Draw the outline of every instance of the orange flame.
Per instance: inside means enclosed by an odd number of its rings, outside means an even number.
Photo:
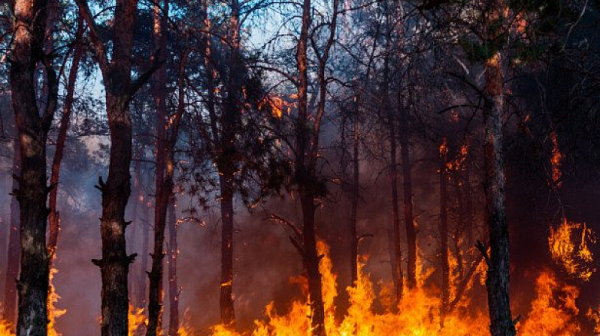
[[[565,220],[556,229],[551,227],[550,231],[550,235],[548,239],[550,251],[553,260],[563,268],[569,275],[583,280],[587,282],[596,270],[593,265],[593,255],[589,248],[589,244],[595,244],[595,236],[591,229],[587,227],[585,223],[576,223]]]
[[[145,312],[143,308],[135,308],[131,305],[129,305],[128,324],[128,336],[132,336],[137,335],[139,331],[144,329],[147,324],[147,318]]]
[[[578,289],[573,286],[561,284],[551,272],[545,271],[538,276],[536,283],[536,289],[537,295],[531,305],[531,309],[526,320],[521,327],[518,324],[519,335],[526,336],[567,336],[574,335],[580,331],[580,327],[575,318],[579,311],[575,304],[575,301],[579,295]]]
[[[48,336],[62,336],[62,334],[56,331],[55,325],[56,323],[56,319],[66,314],[67,310],[65,309],[57,309],[56,304],[60,298],[60,294],[56,293],[55,288],[52,283],[54,276],[58,271],[56,268],[52,267],[50,270],[49,279],[49,283],[50,289],[49,293],[47,311],[48,309]]]

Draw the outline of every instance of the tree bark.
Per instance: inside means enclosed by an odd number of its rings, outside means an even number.
[[[20,234],[19,203],[14,192],[11,198],[10,208],[11,212],[10,218],[10,222],[6,276],[4,298],[4,310],[3,319],[11,324],[15,325],[16,321],[17,303],[17,279],[19,274],[20,260]],[[20,145],[18,139],[15,139],[13,147],[14,147],[12,169],[13,175],[20,177]],[[18,189],[18,183],[16,179],[13,179],[13,190]]]
[[[178,248],[177,231],[178,225],[176,211],[176,199],[173,195],[169,207],[169,246],[168,253],[169,265],[168,269],[169,289],[169,336],[179,336],[179,298],[180,292],[178,284],[177,271],[177,260],[179,252]]]
[[[491,253],[489,258],[487,280],[488,301],[490,320],[490,329],[492,336],[512,336],[516,335],[515,327],[511,315],[509,299],[509,242],[505,211],[505,184],[502,131],[503,95],[503,78],[500,52],[485,62],[485,76],[486,80],[484,91],[487,97],[484,106],[485,140],[484,146],[485,180],[484,184],[486,199],[487,218]]]
[[[14,4],[14,31],[9,78],[11,86],[13,108],[20,144],[20,161],[21,165],[18,180],[18,188],[14,192],[19,203],[20,223],[21,270],[17,286],[18,292],[18,305],[17,336],[47,336],[47,299],[49,283],[49,265],[46,244],[46,233],[48,210],[46,204],[49,188],[46,183],[46,145],[47,137],[57,103],[58,83],[55,72],[44,52],[44,43],[46,28],[46,17],[48,10],[48,2],[44,0],[16,0]],[[46,74],[47,96],[42,114],[37,106],[36,81],[36,69],[41,64],[45,66]]]

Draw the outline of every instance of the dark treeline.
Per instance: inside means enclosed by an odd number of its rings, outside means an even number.
[[[366,271],[381,289],[389,281],[391,297],[379,293],[373,311],[403,314],[402,303],[423,288],[436,288],[440,334],[452,316],[485,313],[491,336],[516,336],[535,293],[535,274],[549,269],[578,290],[576,319],[582,336],[592,334],[600,296],[594,291],[599,281],[592,256],[598,253],[594,232],[599,232],[600,116],[599,10],[595,1],[529,0],[308,0],[285,2],[269,0],[186,1],[0,0],[0,277],[2,318],[16,336],[54,334],[54,296],[60,294],[68,315],[57,326],[78,334],[101,331],[102,336],[124,336],[132,333],[132,317],[139,308],[147,320],[133,334],[179,336],[184,324],[203,329],[218,324],[227,330],[247,332],[270,300],[282,312],[301,294],[308,298],[310,335],[325,336],[332,313],[338,321],[350,314],[351,294],[340,293],[334,313],[328,307],[320,241],[328,244],[339,288],[356,287]],[[552,248],[559,231],[576,242],[570,250]],[[287,277],[301,273],[305,290],[287,284]],[[98,318],[101,325],[78,326],[84,318]]]

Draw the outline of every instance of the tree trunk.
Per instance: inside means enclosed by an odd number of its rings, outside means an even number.
[[[484,92],[487,96],[484,106],[485,138],[484,150],[485,162],[485,184],[486,204],[490,246],[491,253],[489,259],[487,278],[488,301],[490,320],[490,328],[492,336],[512,336],[516,335],[515,327],[511,315],[509,299],[509,242],[505,211],[505,186],[502,133],[503,93],[503,76],[501,66],[501,54],[497,53],[485,63],[485,75],[486,81]]]
[[[326,335],[324,320],[325,322],[324,304],[322,296],[322,288],[321,275],[319,269],[319,264],[321,257],[318,255],[316,243],[315,220],[315,213],[316,207],[314,203],[314,197],[309,194],[302,194],[301,201],[303,220],[303,232],[304,261],[308,276],[308,283],[311,312],[311,328],[313,336]]]
[[[235,320],[234,313],[234,306],[232,293],[233,279],[233,189],[232,182],[233,176],[229,175],[220,175],[221,203],[222,235],[221,252],[221,270],[220,295],[221,323],[228,325],[233,324]]]
[[[464,184],[463,188],[464,192],[465,231],[467,232],[467,246],[473,246],[475,242],[474,234],[478,228],[475,222],[475,218],[473,208],[473,196],[470,179],[470,166],[469,159],[468,156],[465,160],[465,169],[463,182]]]
[[[101,268],[102,282],[102,303],[101,336],[123,336],[128,334],[128,277],[129,267],[136,255],[127,256],[125,230],[129,222],[125,222],[125,211],[131,191],[130,167],[132,156],[132,123],[129,107],[130,100],[161,64],[156,61],[149,70],[141,74],[136,80],[132,82],[132,61],[133,39],[138,0],[116,0],[113,17],[117,18],[111,28],[111,41],[106,40],[105,35],[101,35],[86,0],[76,0],[78,7],[86,22],[89,29],[89,34],[102,75],[105,87],[106,108],[111,142],[108,178],[105,184],[100,177],[98,187],[102,193],[102,214],[101,223],[102,259],[92,261]],[[109,61],[107,45],[111,45],[111,56]]]
[[[464,200],[465,196],[463,190],[464,186],[460,172],[461,167],[459,165],[452,175],[454,181],[453,185],[455,193],[456,202],[457,206],[456,210],[457,212],[457,223],[456,227],[454,231],[454,244],[455,252],[457,260],[457,269],[458,275],[461,279],[464,275],[464,269],[462,253],[461,248],[461,238],[464,233],[466,225],[465,218],[465,212]]]
[[[359,106],[357,106],[357,113],[354,119],[353,144],[353,150],[352,165],[353,169],[352,180],[351,209],[350,223],[351,259],[351,282],[352,286],[356,285],[358,278],[358,249],[359,239],[357,229],[357,219],[360,184],[359,149],[359,137],[360,127],[358,111],[359,111]]]
[[[324,305],[322,295],[321,275],[319,269],[320,258],[317,251],[315,225],[315,190],[317,182],[312,163],[314,154],[319,148],[310,148],[311,130],[308,126],[308,60],[307,53],[309,28],[311,24],[311,0],[304,0],[302,8],[302,25],[297,47],[298,93],[298,115],[296,121],[296,146],[295,169],[296,180],[299,190],[303,221],[302,234],[302,256],[308,275],[309,303],[311,310],[311,336],[326,336]],[[318,143],[313,142],[312,146],[318,147]],[[318,131],[314,135],[318,141]]]
[[[397,157],[397,149],[395,124],[390,119],[389,123],[390,129],[390,168],[391,190],[391,196],[393,215],[392,225],[393,249],[392,268],[396,297],[396,304],[399,304],[402,298],[403,288],[403,277],[401,264],[402,258],[400,240],[400,223],[398,191]]]
[[[19,274],[20,260],[20,236],[19,203],[14,192],[11,198],[10,209],[11,210],[10,221],[9,238],[7,255],[7,263],[4,298],[4,312],[3,319],[8,322],[14,325],[16,321],[17,301],[17,279]],[[14,147],[12,171],[14,176],[20,177],[20,145],[18,139],[15,139],[13,147]],[[13,190],[18,189],[18,183],[16,179],[13,179]]]
[[[176,199],[173,195],[169,207],[169,246],[168,253],[169,265],[168,269],[169,289],[169,336],[178,336],[179,326],[179,289],[177,275],[177,260],[179,252],[178,250],[177,231],[178,226],[176,212]]]
[[[169,128],[171,132],[169,137],[166,122],[168,115],[166,108],[166,86],[165,82],[166,72],[162,68],[157,74],[155,98],[158,111],[157,132],[158,137],[157,150],[156,196],[155,217],[155,233],[154,250],[152,256],[152,269],[149,275],[150,280],[149,297],[149,321],[146,335],[157,335],[162,333],[163,271],[164,243],[168,209],[174,197],[173,193],[174,159],[174,150],[177,140],[180,122],[185,109],[184,105],[185,99],[184,82],[185,66],[188,53],[184,51],[179,68],[178,91],[178,108]],[[163,22],[157,25],[166,26],[166,18],[160,16],[160,9],[155,6],[155,19]],[[166,39],[161,43],[166,49]]]
[[[63,107],[63,112],[60,123],[59,131],[56,142],[56,149],[52,164],[50,183],[53,187],[49,195],[49,207],[50,211],[49,218],[49,227],[48,248],[50,267],[52,266],[55,256],[60,228],[60,215],[57,209],[58,185],[60,178],[60,169],[63,157],[67,134],[70,123],[70,119],[74,98],[75,85],[79,68],[79,64],[84,51],[81,39],[84,29],[83,19],[79,15],[75,49],[72,59],[72,65],[69,74],[66,91],[66,95]]]
[[[14,192],[19,203],[20,220],[21,270],[17,286],[19,300],[18,307],[17,336],[43,336],[47,334],[47,302],[49,274],[49,266],[46,245],[46,233],[48,210],[46,205],[49,188],[46,183],[46,145],[47,137],[57,103],[58,81],[49,60],[45,57],[43,48],[46,30],[47,0],[16,0],[14,4],[14,31],[9,78],[11,86],[13,108],[20,144],[20,170],[18,180],[18,188]],[[36,69],[42,62],[45,66],[48,92],[43,113],[38,109],[36,95]]]
[[[410,148],[408,132],[409,129],[407,112],[405,108],[400,107],[400,127],[399,142],[401,150],[403,182],[404,202],[404,219],[406,228],[408,253],[407,254],[407,284],[409,288],[415,288],[417,284],[417,240],[416,236],[417,232],[416,226],[414,220],[414,214],[412,183],[412,177],[410,157]],[[399,106],[402,106],[400,99],[399,100]]]
[[[442,296],[441,319],[442,326],[445,315],[449,308],[450,300],[450,267],[449,258],[448,235],[448,185],[447,162],[448,147],[447,145],[445,137],[439,151],[439,170],[440,192],[440,215],[439,222],[440,244],[440,249],[442,276]]]
[[[133,241],[137,250],[136,239],[139,233],[137,232],[140,227],[140,223],[138,214],[140,203],[142,203],[141,197],[142,195],[140,191],[140,183],[141,157],[140,153],[135,163],[132,203],[131,209],[132,223],[132,228],[129,234],[128,241]],[[136,281],[136,274],[130,274],[128,280],[130,293],[131,291],[130,299],[137,308],[145,307],[138,299],[137,292],[138,294],[138,287]]]
[[[220,303],[221,315],[221,323],[234,326],[235,322],[233,291],[233,215],[234,173],[236,169],[236,157],[235,131],[238,125],[239,114],[240,114],[243,67],[240,51],[240,39],[239,35],[240,25],[239,19],[240,7],[238,0],[231,0],[230,5],[231,12],[229,23],[228,42],[230,48],[228,61],[229,71],[227,82],[227,96],[225,100],[224,114],[222,119],[222,135],[220,147],[222,153],[219,158],[220,163],[218,164],[220,177],[222,227],[221,262]]]
[[[127,255],[126,250],[125,228],[130,223],[125,221],[125,211],[131,188],[129,167],[132,154],[132,133],[131,120],[127,104],[123,101],[125,97],[113,96],[109,87],[106,94],[111,144],[110,152],[109,175],[105,184],[100,177],[98,186],[102,193],[102,215],[101,222],[102,260],[92,260],[101,268],[102,284],[102,313],[101,330],[102,336],[117,336],[128,335],[128,278],[129,266],[133,261],[136,255]]]
[[[162,67],[155,72],[152,90],[157,113],[156,130],[157,139],[156,148],[156,175],[155,179],[156,187],[156,202],[154,216],[154,247],[152,256],[152,267],[149,276],[149,295],[147,336],[155,336],[162,333],[163,293],[164,244],[166,224],[166,218],[169,201],[171,197],[171,187],[166,185],[167,181],[165,176],[167,148],[167,126],[166,122],[168,115],[166,101],[166,68]],[[167,45],[166,16],[162,13],[168,13],[168,0],[163,0],[163,9],[158,1],[153,7],[154,33],[154,43],[159,52],[157,56],[161,59],[165,59]]]
[[[148,277],[147,272],[149,252],[150,226],[147,201],[144,201],[141,205],[141,215],[139,221],[142,227],[142,242],[140,263],[140,267],[136,282],[138,287],[137,298],[140,307],[145,307],[148,296],[147,289],[147,283]]]

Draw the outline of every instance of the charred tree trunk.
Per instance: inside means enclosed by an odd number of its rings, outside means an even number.
[[[466,225],[465,220],[464,193],[461,175],[460,172],[460,167],[456,167],[458,168],[454,171],[453,178],[454,182],[453,184],[454,188],[457,207],[456,209],[457,215],[457,223],[456,227],[454,231],[454,243],[455,253],[457,260],[457,271],[460,278],[464,277],[464,271],[463,258],[461,248],[461,237],[463,236]]]
[[[10,221],[9,238],[7,255],[7,263],[4,298],[4,312],[3,319],[8,322],[14,325],[16,323],[17,301],[17,279],[19,274],[20,260],[20,234],[19,203],[14,192],[11,198],[10,209],[11,210]],[[14,176],[20,177],[20,145],[18,139],[16,139],[13,146],[14,148],[12,170]],[[14,178],[12,190],[18,189],[18,182]]]
[[[354,119],[353,136],[353,147],[352,164],[353,170],[352,179],[350,229],[351,249],[351,282],[352,286],[356,285],[358,278],[358,249],[359,239],[357,229],[357,220],[360,184],[359,150],[360,132],[360,127],[358,111],[359,111],[359,106],[357,106],[357,112]]]
[[[240,51],[240,39],[239,35],[240,25],[239,19],[240,11],[240,3],[236,0],[231,0],[230,5],[231,12],[229,23],[228,41],[230,46],[228,63],[227,94],[222,121],[221,154],[218,163],[220,178],[222,229],[221,258],[220,305],[221,313],[221,323],[235,327],[235,319],[233,293],[233,220],[234,210],[233,206],[234,186],[234,176],[236,168],[236,154],[237,150],[235,142],[237,128],[239,124],[240,104],[242,85],[241,80],[243,76],[243,66]]]
[[[417,255],[418,251],[417,246],[417,229],[414,220],[414,214],[411,165],[410,158],[410,148],[408,132],[408,119],[407,112],[405,108],[400,107],[400,127],[399,142],[401,151],[403,180],[404,204],[404,218],[406,229],[406,234],[408,251],[407,256],[407,282],[408,288],[414,288],[417,284]],[[399,106],[402,106],[401,102],[399,97]]]
[[[390,127],[390,174],[391,186],[392,216],[393,249],[392,268],[394,283],[396,298],[396,304],[399,304],[402,298],[403,288],[403,277],[401,264],[402,260],[400,241],[400,217],[398,192],[397,152],[396,131],[394,122],[390,119],[389,123]]]
[[[173,195],[169,207],[169,218],[168,222],[169,228],[169,246],[168,253],[169,265],[168,269],[169,289],[169,327],[168,336],[179,336],[179,295],[180,295],[177,276],[177,260],[179,252],[178,250],[177,231],[178,226],[176,212],[176,201]]]
[[[475,217],[473,207],[473,195],[471,186],[470,175],[470,170],[471,170],[468,156],[465,160],[465,167],[463,183],[464,197],[465,229],[467,233],[467,246],[473,246],[475,241],[474,233],[478,229],[475,222]]]
[[[449,256],[448,233],[448,185],[447,162],[448,149],[445,137],[439,151],[439,171],[440,193],[440,215],[439,222],[440,244],[440,249],[442,276],[442,292],[441,323],[443,324],[444,317],[449,308],[450,302],[450,269]]]
[[[49,196],[49,207],[50,211],[49,218],[49,228],[48,247],[50,269],[54,260],[57,246],[60,227],[60,215],[57,207],[58,189],[58,185],[60,178],[60,169],[63,157],[67,134],[70,123],[70,119],[74,98],[75,85],[79,68],[79,64],[83,54],[83,45],[80,41],[84,31],[84,25],[81,16],[79,16],[76,37],[75,48],[72,59],[72,65],[69,73],[66,91],[66,95],[63,107],[63,111],[60,123],[59,131],[56,142],[56,151],[52,162],[50,183],[53,187]]]
[[[139,220],[142,230],[142,242],[139,272],[137,276],[137,285],[138,289],[137,294],[137,300],[140,307],[145,307],[147,302],[148,295],[147,290],[147,282],[148,278],[147,271],[149,255],[150,251],[149,250],[150,230],[149,213],[147,201],[144,201],[141,205],[141,215]]]
[[[322,256],[318,255],[316,239],[315,224],[315,212],[316,208],[313,194],[306,193],[301,196],[301,203],[303,218],[303,233],[304,261],[308,276],[308,283],[310,300],[311,314],[311,320],[312,336],[326,335],[324,320],[325,322],[324,304],[322,296],[322,285],[319,267],[320,260]]]
[[[389,84],[390,60],[389,51],[391,47],[391,39],[390,32],[387,33],[386,48],[387,52],[384,61],[382,89],[382,103],[381,108],[386,110],[382,117],[388,128],[389,142],[390,146],[389,151],[390,158],[389,165],[389,174],[391,187],[392,219],[388,227],[390,263],[395,292],[396,309],[402,298],[403,290],[402,258],[400,240],[400,215],[399,204],[398,181],[398,174],[397,145],[398,138],[396,126],[396,120],[392,112],[392,108],[389,93]]]
[[[138,212],[138,208],[141,202],[140,184],[139,177],[140,179],[141,161],[141,154],[136,161],[134,171],[134,176],[132,204],[131,210],[132,222],[132,229],[127,240],[135,242],[135,239],[138,235],[137,230],[138,232],[140,226]],[[132,294],[130,297],[130,299],[136,307],[144,307],[138,299],[137,294],[137,287],[135,274],[130,274],[128,281],[129,283],[129,289]]]
[[[156,102],[158,110],[157,135],[158,133],[156,188],[155,225],[155,233],[154,250],[152,256],[152,269],[149,275],[150,280],[149,297],[149,321],[146,335],[151,336],[160,334],[162,330],[162,324],[163,272],[164,243],[168,209],[174,197],[173,193],[174,159],[174,150],[177,140],[179,126],[184,110],[185,91],[183,87],[184,79],[184,71],[188,52],[184,52],[180,63],[178,87],[178,96],[179,100],[178,107],[168,135],[166,121],[168,117],[165,101],[166,86],[160,76],[167,76],[162,70],[157,73],[157,83],[164,83],[156,88],[161,92],[155,92]],[[158,15],[158,9],[155,13],[157,18],[162,20]],[[163,21],[162,26],[167,24]],[[166,41],[162,44],[167,46]]]
[[[20,161],[21,165],[18,180],[18,188],[14,192],[19,203],[20,225],[21,269],[17,287],[18,291],[18,305],[17,336],[43,336],[47,334],[47,301],[49,282],[49,265],[46,244],[46,233],[48,210],[46,205],[49,188],[46,183],[46,142],[57,102],[58,82],[55,72],[43,49],[46,29],[46,17],[48,9],[48,2],[43,0],[18,0],[13,3],[14,7],[14,31],[9,78],[11,86],[13,108],[20,144]],[[47,96],[42,114],[37,106],[36,91],[36,68],[41,64],[45,66],[46,74]]]
[[[225,174],[220,176],[221,202],[222,238],[221,247],[221,271],[220,294],[221,322],[227,325],[233,325],[235,321],[232,287],[233,287],[233,184],[232,186],[233,178],[232,174]]]
[[[505,184],[502,135],[503,131],[502,115],[503,111],[503,78],[500,52],[485,62],[485,73],[486,83],[483,91],[487,96],[484,105],[485,139],[484,147],[485,175],[485,181],[484,185],[486,197],[487,220],[489,229],[490,252],[486,285],[487,284],[489,313],[491,323],[490,328],[492,336],[516,336],[515,326],[511,315],[509,299],[509,242],[505,211]]]
[[[312,129],[308,125],[308,61],[307,53],[309,28],[311,24],[311,0],[304,0],[302,10],[302,25],[297,47],[298,93],[298,116],[296,122],[296,148],[295,169],[296,179],[299,189],[303,221],[302,234],[302,258],[307,271],[310,306],[311,310],[311,335],[316,336],[326,335],[324,305],[322,293],[321,275],[319,269],[320,258],[317,253],[315,222],[315,197],[317,182],[312,164],[314,148],[310,148],[311,133]],[[319,146],[313,142],[312,146]],[[319,137],[318,133],[313,136]]]
[[[155,72],[152,90],[157,113],[156,126],[157,141],[156,146],[156,175],[155,179],[156,187],[156,200],[154,216],[154,247],[152,256],[152,266],[149,277],[148,326],[146,332],[146,336],[154,336],[160,334],[162,330],[163,294],[163,270],[164,246],[167,210],[172,191],[165,176],[167,149],[167,122],[168,115],[166,101],[166,68],[162,67]],[[167,22],[164,13],[168,13],[168,0],[163,0],[163,9],[158,1],[153,8],[154,32],[154,40],[155,48],[160,51],[157,56],[162,60],[166,57],[167,38],[166,31]]]

